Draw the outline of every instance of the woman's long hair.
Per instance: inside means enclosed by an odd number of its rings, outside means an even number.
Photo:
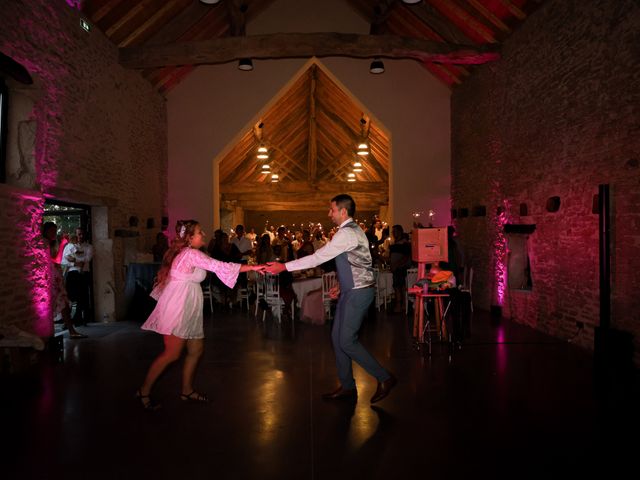
[[[183,250],[190,247],[191,240],[195,231],[195,227],[200,223],[195,220],[178,220],[175,227],[176,235],[168,249],[164,254],[161,267],[157,275],[154,287],[163,287],[166,283],[168,279],[172,264],[177,255]]]

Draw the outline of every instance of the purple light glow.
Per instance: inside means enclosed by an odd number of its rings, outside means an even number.
[[[81,8],[82,0],[66,0],[67,5],[74,9],[81,10]]]
[[[502,210],[496,214],[495,221],[495,239],[493,243],[494,268],[495,286],[496,297],[495,304],[501,306],[504,304],[504,299],[506,291],[507,277],[507,268],[506,264],[507,256],[507,246],[506,237],[504,233],[504,226],[508,221],[509,204],[507,200],[503,200]]]
[[[29,259],[24,268],[25,279],[31,287],[32,306],[34,313],[33,333],[42,337],[47,337],[53,334],[52,309],[50,297],[50,287],[52,263],[49,257],[48,249],[44,248],[41,236],[41,221],[44,210],[44,197],[36,198],[31,195],[17,195],[15,199],[24,215],[20,216],[16,226],[18,231],[23,232],[24,240],[21,244],[19,257]]]

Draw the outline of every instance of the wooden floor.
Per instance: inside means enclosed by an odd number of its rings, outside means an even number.
[[[319,394],[334,388],[336,381],[329,326],[256,321],[249,313],[236,311],[205,314],[206,348],[197,377],[197,387],[214,398],[210,405],[189,404],[179,399],[180,368],[177,364],[158,383],[156,393],[164,408],[156,413],[143,412],[132,398],[149,364],[162,347],[161,336],[139,330],[139,321],[99,324],[79,328],[91,337],[85,340],[64,340],[64,364],[44,365],[41,372],[28,378],[2,378],[2,459],[0,477],[6,479],[123,479],[310,479],[427,478],[431,479],[510,478],[586,478],[597,472],[606,472],[606,478],[618,478],[615,472],[631,464],[637,476],[638,435],[637,390],[631,381],[594,377],[592,355],[566,342],[561,342],[522,326],[475,312],[470,335],[453,355],[445,345],[435,345],[431,357],[414,348],[406,316],[381,313],[366,322],[360,339],[388,369],[395,373],[400,383],[388,398],[373,407],[368,403],[376,382],[356,367],[359,402],[324,402]]]

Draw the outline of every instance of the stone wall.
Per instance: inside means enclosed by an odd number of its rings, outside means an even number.
[[[80,27],[80,13],[61,0],[3,1],[0,22],[0,51],[25,67],[35,80],[33,86],[24,86],[8,80],[16,98],[32,98],[33,107],[28,116],[17,120],[35,122],[35,135],[30,145],[10,146],[10,152],[22,151],[26,159],[23,171],[14,170],[11,161],[6,184],[0,186],[0,207],[9,221],[0,228],[0,241],[4,274],[0,278],[0,297],[4,306],[0,322],[47,335],[47,308],[42,306],[42,291],[32,286],[31,278],[41,267],[31,246],[25,251],[24,242],[37,242],[45,197],[90,205],[94,220],[94,240],[100,259],[100,269],[94,276],[98,320],[112,320],[123,312],[115,310],[121,301],[124,284],[123,256],[125,243],[114,232],[125,229],[139,236],[137,242],[140,249],[150,248],[167,209],[166,200],[167,138],[165,101],[137,72],[126,70],[119,66],[117,49],[96,27],[87,32]],[[130,216],[139,217],[141,226],[133,229],[128,225]],[[146,229],[147,218],[154,218],[156,228]]]
[[[474,300],[480,308],[501,305],[505,315],[563,339],[569,339],[588,348],[593,348],[594,327],[599,323],[598,276],[598,216],[591,208],[600,183],[611,185],[612,222],[612,326],[635,335],[635,351],[640,350],[640,175],[640,10],[633,0],[548,0],[503,44],[501,61],[477,69],[452,96],[452,207],[458,215],[466,207],[470,216],[455,219],[461,242],[475,269]],[[529,236],[533,288],[529,291],[509,290],[501,276],[508,258],[502,224],[536,224],[535,232]],[[560,197],[560,208],[555,214],[546,210],[547,199],[554,196]],[[473,216],[474,206],[486,206],[486,216]],[[521,215],[520,204],[526,204],[528,215]]]

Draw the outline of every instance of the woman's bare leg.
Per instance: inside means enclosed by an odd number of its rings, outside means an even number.
[[[193,383],[197,366],[203,353],[204,343],[204,339],[190,339],[186,341],[187,353],[184,361],[182,385],[182,395],[188,395],[194,392]]]
[[[185,343],[184,339],[171,335],[164,335],[164,341],[165,349],[153,362],[149,368],[144,382],[139,391],[141,396],[145,396],[149,395],[152,388],[157,379],[169,365],[179,359],[181,353]]]

